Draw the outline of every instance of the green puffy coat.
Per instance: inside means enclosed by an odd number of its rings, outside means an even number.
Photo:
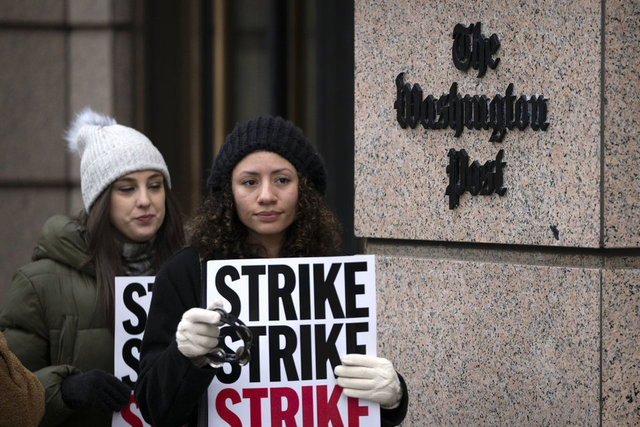
[[[33,262],[22,267],[14,274],[9,292],[0,314],[0,329],[4,333],[10,349],[28,369],[34,372],[45,388],[46,411],[41,425],[94,426],[111,424],[111,416],[92,409],[73,410],[63,402],[59,386],[66,377],[95,368],[113,373],[114,338],[102,316],[96,316],[96,290],[95,269],[92,263],[82,266],[88,257],[86,232],[77,222],[65,216],[57,215],[49,219],[44,226],[32,256]]]

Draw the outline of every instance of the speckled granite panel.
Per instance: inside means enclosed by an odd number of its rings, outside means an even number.
[[[625,0],[607,0],[605,4],[605,95],[606,99],[604,128],[605,140],[604,149],[605,159],[604,194],[604,243],[606,247],[640,247],[640,131],[640,114],[640,31],[640,2]]]
[[[635,425],[640,424],[640,270],[605,270],[603,284],[603,334],[602,378],[603,384],[603,413],[602,418],[604,426]]]
[[[410,395],[409,410],[405,426],[439,425],[599,425],[598,389],[599,381],[599,324],[600,272],[594,269],[541,267],[504,264],[442,261],[377,256],[379,355],[391,359],[407,382]]]
[[[364,237],[563,246],[598,247],[600,239],[600,54],[601,2],[574,0],[488,1],[484,2],[454,1],[417,2],[407,0],[355,1],[355,234]],[[548,97],[549,128],[545,131],[511,129],[501,143],[489,142],[491,130],[465,130],[456,138],[452,129],[436,130],[401,128],[397,121],[394,106],[396,95],[395,78],[401,72],[405,72],[407,82],[420,84],[425,97],[430,94],[437,98],[449,91],[452,83],[457,82],[459,94],[504,96],[508,85],[513,82],[515,95]],[[500,149],[504,149],[506,195],[474,196],[463,194],[458,209],[450,210],[445,192],[448,181],[446,170],[449,148],[466,149],[471,159],[482,163],[494,159]],[[474,69],[464,72],[455,68],[451,57],[453,28],[458,22],[467,25],[481,21],[484,36],[496,33],[502,45],[495,55],[501,61],[495,70],[489,69],[482,79]]]

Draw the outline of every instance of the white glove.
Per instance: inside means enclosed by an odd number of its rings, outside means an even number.
[[[203,366],[206,360],[204,356],[210,352],[218,345],[218,341],[220,320],[220,314],[216,311],[210,310],[214,308],[222,307],[222,301],[216,299],[206,310],[201,308],[191,308],[184,313],[181,320],[178,325],[176,335],[177,346],[180,352],[185,356],[191,359],[194,364],[198,366]]]
[[[349,397],[365,399],[379,403],[383,409],[393,409],[399,406],[402,396],[402,391],[399,379],[392,363],[386,359],[372,356],[357,354],[346,354],[341,359],[342,365],[336,366],[334,372],[337,378],[338,385],[342,387],[345,395]]]

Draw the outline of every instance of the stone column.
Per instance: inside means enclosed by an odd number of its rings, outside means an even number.
[[[636,1],[432,1],[355,1],[355,234],[366,239],[366,252],[377,254],[379,355],[392,359],[407,381],[411,399],[406,425],[449,424],[550,424],[613,425],[637,423],[640,418],[640,135],[637,130],[640,105],[640,8]],[[454,28],[458,34],[468,31],[469,51],[465,51],[464,34],[454,55]]]
[[[18,267],[28,263],[38,235],[45,220],[53,214],[77,215],[82,207],[79,184],[79,159],[68,151],[63,136],[71,118],[86,105],[112,116],[122,124],[138,127],[139,123],[135,123],[136,95],[136,40],[138,28],[135,21],[137,3],[126,0],[71,0],[27,1],[0,0],[0,91],[3,101],[0,105],[0,231],[0,274],[0,303],[8,289],[12,275]]]

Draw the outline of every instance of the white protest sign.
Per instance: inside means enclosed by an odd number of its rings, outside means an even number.
[[[254,333],[250,364],[244,366],[225,364],[208,389],[208,425],[251,426],[255,425],[340,426],[375,426],[380,424],[379,405],[368,401],[348,398],[342,394],[333,373],[333,366],[340,364],[340,356],[349,353],[376,355],[375,258],[371,254],[341,257],[296,258],[209,261],[206,265],[207,277],[207,306],[217,299],[222,299],[226,310],[244,322]],[[221,346],[234,351],[242,344],[229,325],[221,328]]]
[[[114,376],[133,387],[137,380],[138,364],[140,356],[140,349],[147,319],[147,314],[150,306],[152,287],[155,277],[150,275],[142,277],[115,277],[115,319],[114,342]],[[149,426],[144,420],[135,401],[132,393],[129,405],[113,415],[112,422],[112,427]]]

